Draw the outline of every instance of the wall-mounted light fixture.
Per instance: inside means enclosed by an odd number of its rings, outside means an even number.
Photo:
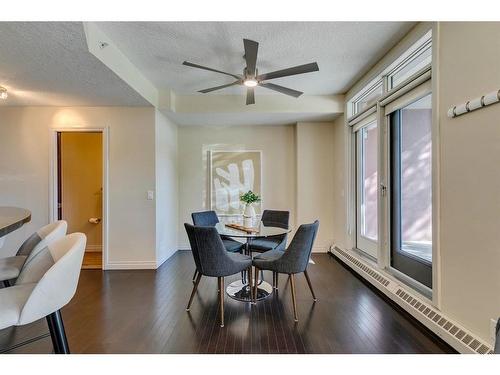
[[[1,86],[0,87],[0,99],[7,99],[8,97],[7,89]]]

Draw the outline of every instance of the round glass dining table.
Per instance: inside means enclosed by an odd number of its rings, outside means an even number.
[[[247,232],[229,227],[224,223],[217,223],[216,228],[219,234],[222,236],[245,239],[245,254],[251,256],[250,247],[252,240],[266,238],[283,235],[289,233],[292,229],[269,225],[271,224],[265,225],[262,221],[257,225],[251,227],[257,231],[253,232]],[[233,282],[227,286],[226,291],[229,296],[236,300],[247,302],[251,302],[252,301],[250,289],[247,278],[246,273],[244,273],[241,279]],[[258,280],[257,295],[256,299],[259,300],[266,298],[272,293],[273,289],[271,284],[263,280],[261,275],[261,279]]]

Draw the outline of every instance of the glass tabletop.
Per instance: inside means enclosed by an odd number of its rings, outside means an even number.
[[[230,222],[227,223],[217,223],[216,228],[219,234],[224,236],[244,238],[260,238],[276,236],[282,235],[290,232],[291,229],[282,228],[278,226],[274,226],[271,224],[264,225],[264,223],[260,222],[258,224],[251,226],[259,232],[253,233],[248,233],[242,230],[231,228],[226,226],[226,224],[230,224]],[[237,224],[241,224],[242,223],[234,222]]]
[[[25,209],[16,207],[8,207],[0,206],[0,238],[15,230],[22,226],[24,224],[30,221],[31,217],[31,212]]]

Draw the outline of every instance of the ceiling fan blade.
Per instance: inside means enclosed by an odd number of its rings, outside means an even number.
[[[252,87],[248,87],[247,90],[246,103],[247,105],[251,104],[255,104],[254,88]]]
[[[285,69],[264,74],[257,76],[257,80],[260,81],[289,76],[306,73],[317,71],[319,71],[319,68],[316,62],[312,63],[301,65]]]
[[[272,90],[297,98],[303,94],[303,92],[302,92],[271,83],[260,83],[259,86]]]
[[[242,77],[238,75],[225,72],[207,67],[185,61],[181,64],[188,66],[201,69],[215,72],[231,76],[237,79],[241,79]]]
[[[245,56],[247,67],[247,73],[253,77],[256,73],[256,63],[257,59],[258,47],[259,43],[248,39],[243,39],[245,52]]]
[[[240,84],[240,81],[235,81],[235,82],[219,86],[214,87],[201,90],[197,91],[201,93],[206,93],[214,91],[228,87],[235,85]]]

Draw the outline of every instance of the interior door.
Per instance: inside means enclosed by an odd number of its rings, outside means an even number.
[[[102,171],[102,164],[103,156],[101,132],[62,132],[58,135],[59,153],[59,197],[60,201],[59,212],[60,217],[68,222],[68,233],[75,232],[85,233],[87,237],[87,245],[86,252],[102,252]]]

